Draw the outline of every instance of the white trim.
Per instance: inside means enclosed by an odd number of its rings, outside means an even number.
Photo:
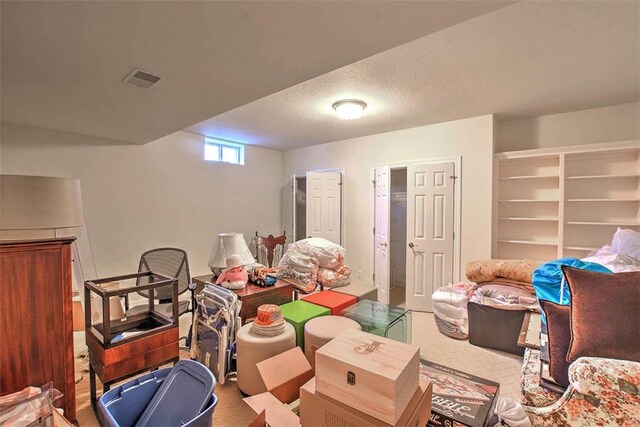
[[[566,146],[551,147],[516,151],[504,152],[494,154],[494,159],[502,159],[532,157],[536,157],[547,154],[551,156],[563,153],[567,154],[574,153],[583,153],[595,151],[612,150],[621,150],[640,147],[640,140],[636,139],[637,140],[631,140],[611,142],[586,144]]]

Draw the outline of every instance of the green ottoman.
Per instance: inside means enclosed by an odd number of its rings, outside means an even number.
[[[290,302],[280,306],[281,312],[284,319],[294,327],[296,334],[296,344],[304,350],[304,329],[306,322],[316,317],[329,315],[331,314],[331,310],[327,308],[301,300]]]

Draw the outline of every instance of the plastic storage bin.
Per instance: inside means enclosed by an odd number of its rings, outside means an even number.
[[[111,427],[133,427],[141,416],[161,385],[173,368],[166,368],[152,372],[121,385],[103,395],[98,401],[98,417],[101,425]],[[192,427],[203,427],[212,425],[212,418],[218,398],[213,393],[207,404],[198,416],[182,425]],[[185,395],[184,399],[191,399],[190,395]],[[181,404],[177,400],[176,405]]]

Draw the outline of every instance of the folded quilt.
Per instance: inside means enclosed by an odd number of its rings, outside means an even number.
[[[509,286],[492,282],[486,282],[476,289],[471,301],[484,305],[504,309],[520,310],[522,309],[537,310],[537,302],[536,297],[519,287]]]
[[[468,279],[477,283],[481,283],[494,280],[498,278],[503,278],[526,283],[532,283],[532,274],[543,262],[526,259],[515,259],[507,260],[489,259],[487,260],[478,260],[467,263],[465,273]]]
[[[435,313],[452,318],[459,319],[467,319],[468,315],[466,307],[457,306],[441,302],[433,302],[433,309]]]

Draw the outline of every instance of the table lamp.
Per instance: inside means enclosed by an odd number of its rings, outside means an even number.
[[[226,268],[226,259],[230,256],[234,254],[240,255],[244,265],[253,264],[255,260],[248,247],[242,233],[226,232],[218,235],[219,239],[217,245],[214,245],[208,264],[214,274],[218,275],[222,269]]]

